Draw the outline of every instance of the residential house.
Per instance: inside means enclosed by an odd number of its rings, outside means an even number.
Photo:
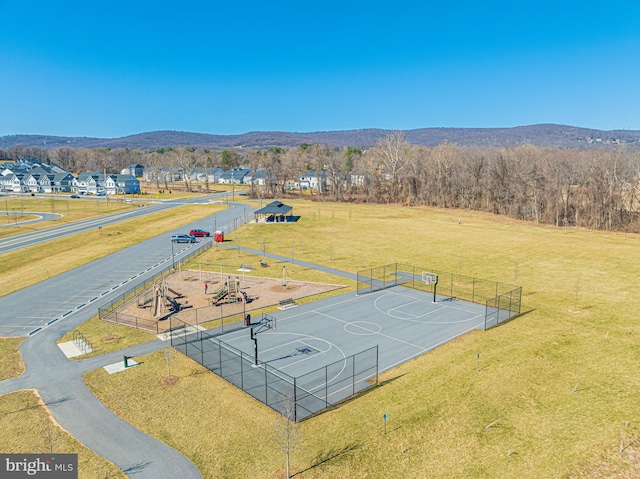
[[[245,179],[250,172],[250,170],[246,168],[233,168],[226,171],[222,174],[218,180],[218,183],[229,184],[242,184],[246,183]]]
[[[29,191],[32,193],[37,193],[40,189],[40,182],[39,184],[40,176],[38,173],[27,173],[24,177],[23,182],[24,188],[25,186],[25,191]]]
[[[247,174],[244,178],[245,183],[249,184],[258,185],[265,185],[267,180],[268,174],[264,169],[259,168],[252,173]]]
[[[121,174],[117,175],[108,175],[108,177],[105,181],[105,186],[107,189],[107,194],[136,194],[140,193],[140,181],[132,175],[128,174]]]
[[[5,182],[5,189],[9,191],[16,192],[26,192],[26,186],[24,185],[23,178],[25,177],[25,173],[19,172],[15,172],[9,176],[9,180]]]
[[[131,175],[137,178],[145,176],[144,175],[144,166],[140,165],[141,164],[134,163],[123,169],[120,174],[127,175]]]
[[[53,173],[41,174],[38,183],[38,190],[36,191],[49,193],[55,191],[54,188],[53,180],[55,176]]]
[[[65,172],[54,174],[53,179],[53,191],[58,192],[71,192],[73,183],[74,177],[71,173]]]
[[[103,184],[98,185],[101,175],[99,172],[83,172],[78,175],[78,177],[73,180],[72,190],[80,194],[97,194],[99,186],[102,190]]]
[[[325,172],[321,171],[319,174],[314,170],[308,170],[299,177],[298,182],[299,187],[303,189],[312,189],[320,191],[326,191],[328,182]]]

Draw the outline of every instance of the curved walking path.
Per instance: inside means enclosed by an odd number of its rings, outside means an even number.
[[[19,221],[11,223],[1,224],[0,223],[0,227],[11,227],[17,224],[19,225],[37,222],[44,221],[49,221],[54,220],[63,216],[62,214],[55,213],[33,212],[15,212],[5,212],[4,215],[7,216],[37,216],[33,219]]]
[[[142,432],[113,413],[92,394],[81,379],[83,374],[94,369],[121,361],[124,354],[135,356],[150,353],[165,346],[157,340],[113,353],[82,360],[68,360],[55,342],[58,338],[95,315],[98,308],[107,304],[128,289],[150,278],[174,259],[169,234],[149,240],[33,286],[0,298],[0,336],[28,336],[19,348],[27,371],[18,377],[0,382],[0,395],[26,389],[36,389],[57,422],[80,442],[113,463],[132,478],[149,479],[182,479],[201,478],[200,472],[186,457],[160,441]],[[229,209],[215,215],[216,224],[228,231],[241,224],[245,210],[244,205],[230,205]],[[205,227],[214,221],[213,216],[194,223],[193,227]],[[175,260],[188,253],[189,245],[175,254]]]

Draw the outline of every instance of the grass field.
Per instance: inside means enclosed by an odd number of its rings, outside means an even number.
[[[0,381],[18,376],[24,372],[25,368],[20,355],[18,349],[24,338],[0,338],[0,358],[2,359],[0,362]]]
[[[0,201],[0,225],[8,225],[0,228],[0,238],[37,231],[56,226],[72,223],[78,221],[101,216],[111,213],[115,213],[131,209],[135,207],[123,201],[105,197],[105,199],[95,200],[70,199],[69,197],[60,197],[46,198],[25,196],[20,198],[4,196]],[[63,216],[51,221],[22,224],[18,222],[36,218],[31,215],[21,215],[20,212],[34,212],[55,213]],[[6,211],[17,213],[17,215],[4,215]]]
[[[6,454],[28,452],[33,453],[78,453],[78,477],[84,479],[126,478],[126,476],[115,466],[85,447],[63,430],[54,422],[39,396],[34,391],[22,391],[0,396],[0,450]]]
[[[384,375],[384,386],[338,409],[302,423],[306,442],[293,453],[293,467],[306,472],[295,477],[638,477],[637,450],[631,446],[621,455],[617,452],[620,441],[631,442],[638,432],[638,325],[633,319],[639,301],[635,292],[637,236],[536,227],[482,214],[401,208],[339,205],[289,202],[303,218],[297,225],[248,225],[227,238],[246,246],[290,257],[287,270],[302,271],[295,261],[319,262],[349,271],[399,261],[523,285],[526,315],[496,329],[465,336]],[[284,456],[272,443],[275,414],[180,355],[173,353],[172,374],[182,377],[177,386],[165,387],[158,382],[166,373],[166,361],[160,352],[143,359],[144,367],[107,377],[100,369],[89,374],[86,381],[107,404],[125,418],[189,456],[207,477],[271,477],[284,466]],[[254,263],[255,259],[233,249],[217,251],[201,263]],[[281,263],[273,263],[260,272],[278,278]],[[388,414],[387,434],[382,434],[382,413]],[[161,413],[172,406],[171,415]]]
[[[306,440],[292,454],[292,466],[305,478],[469,478],[597,477],[591,471],[620,469],[615,477],[636,477],[638,470],[630,448],[618,455],[619,444],[637,437],[640,417],[638,361],[640,325],[635,319],[640,303],[635,287],[639,273],[638,236],[536,226],[477,212],[288,201],[302,218],[297,224],[275,225],[248,224],[227,238],[244,246],[286,256],[295,270],[295,260],[319,263],[351,272],[388,263],[399,262],[522,285],[524,316],[490,331],[471,333],[382,375],[383,386],[340,407],[300,424]],[[86,382],[105,403],[121,416],[184,453],[209,477],[269,478],[284,467],[284,454],[276,448],[272,439],[276,414],[175,352],[171,373],[181,378],[176,386],[164,387],[158,382],[166,373],[166,361],[160,352],[143,359],[144,366],[111,377],[99,370],[86,375]],[[383,434],[382,414],[388,414],[387,433]]]

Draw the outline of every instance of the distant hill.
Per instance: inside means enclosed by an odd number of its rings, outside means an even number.
[[[341,147],[346,146],[368,148],[376,145],[378,140],[395,130],[373,129],[301,133],[285,132],[252,132],[236,135],[219,135],[172,131],[155,131],[118,138],[63,137],[40,135],[13,135],[0,137],[0,148],[5,149],[15,145],[51,148],[66,146],[77,148],[125,148],[147,150],[174,147],[190,147],[220,150],[235,148],[258,149],[264,150],[273,147],[294,147],[306,143]],[[510,147],[526,144],[563,149],[586,149],[598,146],[628,145],[632,149],[640,150],[640,130],[619,130],[607,131],[552,124],[541,124],[508,128],[430,128],[403,130],[408,143],[433,147],[446,141],[467,147],[501,146]]]

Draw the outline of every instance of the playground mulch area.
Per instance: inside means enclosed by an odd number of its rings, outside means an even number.
[[[168,295],[180,305],[180,310],[176,315],[184,322],[190,324],[198,324],[266,307],[280,304],[280,301],[295,300],[345,287],[341,285],[305,282],[301,281],[276,279],[253,276],[240,272],[234,274],[184,270],[165,277]],[[152,316],[151,302],[147,302],[145,307],[138,306],[139,300],[129,302],[117,311],[120,314],[141,319],[141,324],[159,320]],[[239,289],[247,299],[246,303],[242,300],[232,301],[226,297],[215,303],[216,293],[229,281],[239,285]],[[168,329],[170,325],[168,320],[160,320],[158,325],[160,330]],[[165,317],[172,312],[168,306],[160,317]],[[143,298],[143,293],[137,298]],[[207,286],[205,295],[205,282]]]

